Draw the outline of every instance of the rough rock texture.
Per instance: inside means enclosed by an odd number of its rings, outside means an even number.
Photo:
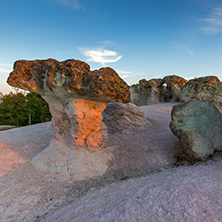
[[[191,99],[195,98],[195,96],[198,92],[200,90],[207,87],[211,87],[216,84],[220,81],[217,76],[205,76],[207,77],[202,77],[189,80],[182,88],[181,91],[181,98],[182,102],[186,102],[191,100]]]
[[[169,101],[173,102],[176,101],[181,101],[181,90],[182,86],[186,84],[188,82],[185,79],[176,75],[172,75],[168,76],[165,76],[163,79],[164,83],[168,84],[167,85],[166,93],[169,95]]]
[[[76,178],[82,178],[87,175],[87,178],[96,174],[100,175],[106,171],[106,166],[110,160],[110,154],[107,155],[106,145],[107,135],[106,128],[102,121],[102,113],[106,106],[107,102],[129,102],[129,93],[128,86],[118,75],[112,68],[101,68],[100,70],[90,71],[89,65],[80,61],[72,59],[61,62],[53,59],[47,60],[39,60],[31,61],[21,60],[14,63],[14,71],[9,74],[8,82],[11,86],[18,87],[22,89],[38,93],[44,98],[49,105],[50,111],[52,115],[53,131],[54,136],[47,150],[33,159],[33,163],[40,169],[56,171],[57,172],[64,171],[69,174],[75,174]],[[86,169],[79,173],[77,167]],[[74,158],[75,163],[69,164],[72,160]],[[73,150],[74,154],[70,154],[70,150]],[[78,162],[73,156],[78,157]],[[103,151],[103,156],[101,153],[101,148]],[[98,160],[95,159],[98,154]],[[92,171],[96,173],[89,174]],[[89,170],[91,168],[95,170]]]
[[[163,80],[161,79],[152,79],[148,81],[144,79],[139,81],[139,84],[133,85],[130,88],[130,101],[135,104],[138,105],[156,104],[162,102],[164,102],[164,96],[163,89],[162,84],[163,86]]]
[[[147,81],[144,79],[139,81],[139,84],[135,84],[129,87],[130,95],[130,101],[135,104],[139,106],[146,105],[147,105],[148,101],[149,96],[150,97],[151,91],[151,87],[150,87],[147,85]]]
[[[120,103],[108,103],[103,113],[103,120],[107,127],[108,133],[114,134],[115,133],[124,133],[137,131],[141,130],[145,127],[146,127],[151,124],[146,120],[146,119],[143,112],[135,105],[131,103],[124,104]]]
[[[182,144],[183,148],[183,152],[189,159],[194,160],[204,160],[211,155],[216,151],[222,151],[222,114],[215,104],[211,102],[207,101],[199,101],[194,99],[186,103],[179,105],[173,107],[172,112],[172,120],[170,124],[170,127],[175,136],[179,138]]]
[[[165,171],[149,175],[145,177],[127,180],[109,185],[99,189],[92,189],[85,195],[73,201],[57,211],[46,214],[42,222],[57,222],[61,221],[80,222],[90,221],[94,222],[99,221],[105,221],[109,222],[114,221],[118,222],[122,221],[135,222],[186,222],[190,221],[194,222],[217,222],[221,221],[222,197],[221,189],[222,177],[222,166],[220,157],[206,163],[193,166],[182,166],[178,168],[165,170]]]
[[[196,99],[200,101],[209,101],[213,102],[220,110],[222,114],[222,82],[216,82],[218,83],[209,86],[207,85],[203,87],[199,90],[198,91],[196,95]]]

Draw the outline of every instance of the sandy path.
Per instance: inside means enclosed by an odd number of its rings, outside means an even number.
[[[119,147],[115,151],[115,157],[118,164],[110,165],[110,171],[100,178],[94,178],[90,180],[76,182],[69,178],[62,178],[61,175],[48,174],[37,170],[33,167],[30,161],[35,155],[43,150],[48,144],[52,135],[51,124],[47,123],[0,132],[0,154],[1,152],[0,164],[2,175],[0,179],[0,221],[91,221],[107,221],[110,217],[110,221],[114,221],[120,217],[118,215],[125,219],[119,221],[130,221],[126,218],[133,217],[130,212],[134,215],[137,215],[133,221],[138,221],[144,213],[136,213],[141,203],[135,201],[137,191],[140,192],[140,184],[143,191],[140,195],[140,200],[149,199],[152,189],[157,186],[157,194],[153,193],[153,200],[159,196],[163,198],[161,187],[166,185],[165,180],[170,185],[164,189],[169,190],[169,194],[173,194],[172,185],[179,180],[183,185],[183,167],[174,170],[170,170],[176,162],[175,157],[175,147],[180,146],[176,137],[174,137],[169,128],[170,116],[171,109],[174,104],[168,103],[141,107],[147,117],[153,125],[141,132],[130,134],[110,136],[109,143],[113,146]],[[196,172],[196,167],[189,166],[187,180],[190,181],[189,176]],[[140,210],[146,206],[142,204]],[[173,198],[178,199],[175,193]],[[117,209],[123,209],[120,213]],[[149,212],[155,213],[154,209]],[[180,187],[178,181],[178,192]],[[151,205],[156,202],[150,202]],[[81,216],[85,214],[85,218]],[[129,213],[128,208],[131,209]]]

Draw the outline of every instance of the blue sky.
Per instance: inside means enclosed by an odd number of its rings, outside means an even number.
[[[15,61],[21,59],[33,60],[40,59],[54,58],[60,61],[71,58],[78,59],[86,62],[90,65],[92,70],[108,66],[114,68],[123,79],[129,84],[137,83],[141,78],[149,79],[174,74],[180,75],[185,78],[190,78],[209,75],[216,75],[222,80],[222,0],[216,0],[102,0],[6,0],[0,2],[0,92],[7,93],[11,90],[6,81]]]

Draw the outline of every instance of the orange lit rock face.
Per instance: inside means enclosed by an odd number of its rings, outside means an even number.
[[[101,147],[106,140],[104,123],[102,124],[102,113],[106,106],[106,102],[128,102],[130,93],[129,94],[128,86],[118,75],[114,70],[108,67],[93,71],[90,71],[90,66],[86,63],[78,60],[70,59],[62,62],[52,59],[40,60],[30,61],[22,60],[15,62],[14,69],[10,74],[8,81],[9,84],[16,87],[38,93],[44,98],[49,105],[52,119],[54,139],[59,141],[71,147],[73,146],[90,147]],[[104,126],[101,129],[101,124]]]
[[[102,134],[101,131],[102,113],[106,106],[105,102],[94,101],[82,99],[75,99],[70,103],[68,107],[70,118],[72,122],[78,122],[71,131],[72,131],[72,136],[77,146],[99,147],[104,139]]]

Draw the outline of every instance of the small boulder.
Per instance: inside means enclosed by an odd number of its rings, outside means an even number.
[[[135,105],[131,103],[124,104],[122,103],[108,103],[103,113],[103,122],[106,124],[108,132],[109,133],[113,134],[118,133],[122,133],[137,132],[140,130],[142,130],[150,124],[146,119],[143,112]]]

